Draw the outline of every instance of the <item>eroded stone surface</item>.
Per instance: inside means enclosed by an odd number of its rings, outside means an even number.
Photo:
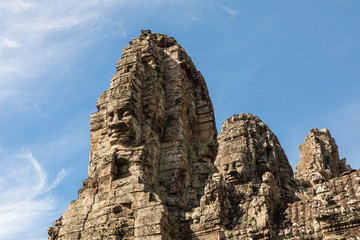
[[[248,190],[248,185],[251,184],[253,185],[260,184],[264,174],[268,172],[272,173],[275,183],[279,187],[281,194],[283,200],[288,201],[295,200],[294,190],[295,182],[293,178],[293,171],[283,150],[277,138],[268,127],[258,117],[251,114],[242,114],[244,113],[229,118],[222,126],[221,133],[218,138],[219,144],[219,151],[215,163],[217,167],[227,183],[233,183],[237,188],[242,189],[245,195]]]
[[[351,170],[350,166],[346,164],[346,158],[340,160],[338,151],[338,147],[335,142],[334,138],[332,138],[329,129],[323,129],[319,130],[315,128],[309,131],[309,135],[305,138],[305,142],[299,146],[300,155],[301,161],[296,167],[295,175],[298,180],[310,182],[314,184],[315,183],[323,181],[327,181],[335,177],[340,176],[343,172]]]
[[[285,227],[279,233],[280,239],[321,239],[325,240],[336,239],[360,239],[359,227],[360,225],[360,170],[349,172],[343,176],[331,179],[330,181],[316,184],[313,189],[313,195],[307,199],[296,202],[288,205],[286,212],[286,219],[284,222]]]
[[[353,170],[339,159],[337,147],[328,130],[311,130],[303,145],[299,146],[301,160],[294,175],[285,153],[273,132],[258,117],[251,114],[240,114],[229,117],[222,127],[222,133],[217,137],[213,108],[204,79],[182,47],[174,39],[163,34],[155,34],[147,30],[141,32],[139,37],[130,41],[130,45],[124,49],[108,90],[101,94],[96,104],[98,111],[91,115],[90,126],[91,135],[88,179],[84,180],[77,199],[71,202],[66,211],[48,230],[49,240],[91,239],[100,240],[162,240],[177,239],[181,240],[264,239],[360,239],[360,171]]]
[[[242,239],[249,238],[259,239],[263,238],[270,239],[276,236],[275,226],[281,210],[285,209],[285,203],[296,201],[295,190],[295,182],[290,164],[277,138],[268,127],[258,117],[251,114],[239,114],[227,119],[222,126],[221,133],[218,138],[219,144],[219,151],[215,163],[220,173],[213,174],[219,181],[210,180],[205,188],[205,199],[211,198],[212,201],[201,201],[199,208],[195,209],[193,215],[188,213],[188,220],[191,232],[188,239],[196,239],[197,235],[201,235],[206,239],[217,239],[209,229],[214,229],[214,225],[221,229],[218,234],[222,238]],[[215,197],[208,197],[207,192],[214,193]]]

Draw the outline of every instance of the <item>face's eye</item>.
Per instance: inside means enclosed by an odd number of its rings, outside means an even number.
[[[224,166],[222,167],[223,171],[227,171],[229,168],[228,164],[224,164],[226,165],[222,165]]]
[[[119,119],[121,119],[125,117],[131,116],[131,114],[130,109],[126,108],[122,108],[118,110],[117,109],[117,114]]]
[[[130,112],[131,111],[128,110],[124,111],[123,116],[123,117],[127,117],[130,116]]]
[[[244,166],[243,165],[241,162],[236,162],[235,166],[236,168],[240,168]]]
[[[123,117],[124,111],[123,109],[119,109],[117,112],[118,118],[121,119]]]
[[[109,115],[109,120],[112,121],[114,117],[114,112],[110,112]]]

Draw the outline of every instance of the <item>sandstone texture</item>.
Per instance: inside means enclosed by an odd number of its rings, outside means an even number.
[[[303,144],[299,146],[301,162],[297,165],[295,176],[284,151],[274,133],[257,116],[242,113],[228,118],[221,128],[221,134],[217,136],[213,108],[204,79],[182,47],[172,37],[143,30],[138,38],[131,40],[129,46],[124,48],[108,89],[101,94],[96,104],[98,111],[91,115],[90,126],[91,133],[88,178],[83,181],[83,186],[78,192],[78,199],[71,202],[66,211],[48,230],[49,240],[91,239],[100,240],[178,240],[266,239],[360,239],[360,171],[352,170],[345,160],[340,160],[337,145],[327,129],[312,129]]]

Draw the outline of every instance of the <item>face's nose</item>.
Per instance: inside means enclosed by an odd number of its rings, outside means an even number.
[[[232,174],[236,172],[236,171],[235,167],[231,166],[230,165],[228,172],[230,174]]]
[[[115,131],[125,132],[129,130],[129,126],[123,121],[119,117],[118,113],[115,112],[112,120],[109,124],[109,127]]]

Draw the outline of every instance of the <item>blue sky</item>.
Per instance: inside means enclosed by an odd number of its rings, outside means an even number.
[[[89,118],[91,113],[96,111],[95,103],[100,93],[107,89],[122,49],[145,28],[174,37],[186,50],[206,79],[215,110],[217,125],[219,131],[223,121],[234,114],[243,112],[257,114],[278,137],[293,167],[299,160],[298,147],[311,128],[329,128],[339,147],[340,157],[346,157],[353,168],[360,169],[360,94],[360,2],[355,0],[301,1],[284,0],[280,1],[231,0],[214,1],[210,0],[156,0],[152,1],[92,0],[77,1],[69,0],[11,0],[0,0],[0,219],[0,239],[47,239],[46,228],[63,213],[71,200],[76,199],[82,180],[87,178],[87,171],[89,148]]]

